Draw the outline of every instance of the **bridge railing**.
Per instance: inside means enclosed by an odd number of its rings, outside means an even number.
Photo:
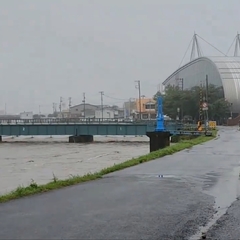
[[[0,125],[23,125],[21,124],[28,125],[37,125],[41,124],[42,125],[63,124],[108,124],[106,125],[116,124],[123,125],[121,124],[128,125],[146,125],[152,129],[156,128],[156,120],[154,119],[139,120],[119,119],[107,119],[97,118],[93,119],[87,118],[58,118],[54,119],[50,118],[44,118],[40,119],[0,119]],[[184,124],[179,122],[166,120],[164,123],[166,130],[171,131],[177,131],[181,130],[192,131],[196,131],[196,124]]]
[[[37,119],[0,119],[0,124],[15,124],[13,125],[22,124],[151,124],[155,123],[156,120],[139,120],[119,119],[112,119],[106,118],[108,119],[96,118],[58,118],[54,119],[50,118],[42,118]]]

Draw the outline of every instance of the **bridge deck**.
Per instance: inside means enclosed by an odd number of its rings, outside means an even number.
[[[144,135],[148,132],[155,131],[156,125],[156,121],[152,120],[138,121],[130,122],[132,121],[125,121],[118,122],[111,120],[105,121],[107,120],[101,121],[103,119],[53,119],[45,119],[23,120],[4,120],[0,120],[0,136],[29,135],[33,136],[36,135],[131,135],[135,136],[140,135]],[[194,126],[190,125],[186,126],[175,122],[165,122],[166,128],[172,135],[177,135],[182,134],[187,135],[191,134],[197,135],[201,134],[198,132],[194,131]]]
[[[62,124],[38,124],[30,125],[32,124],[4,125],[0,125],[0,135],[4,136],[5,135],[32,135],[30,136],[37,135],[145,135],[149,131],[154,131],[154,125],[150,126],[145,124],[132,125],[122,124]]]

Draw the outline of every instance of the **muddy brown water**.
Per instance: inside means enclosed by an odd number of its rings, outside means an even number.
[[[95,172],[107,167],[120,163],[132,158],[146,154],[149,152],[149,140],[146,136],[138,137],[106,137],[96,136],[95,139],[96,142],[88,144],[72,144],[68,143],[68,137],[62,136],[50,138],[50,137],[38,136],[40,137],[7,137],[3,138],[4,142],[0,144],[0,195],[13,190],[20,185],[26,186],[33,180],[39,184],[43,184],[52,180],[54,175],[60,179],[65,179],[72,175],[82,175]]]

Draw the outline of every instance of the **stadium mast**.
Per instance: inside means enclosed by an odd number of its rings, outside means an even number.
[[[237,34],[235,44],[234,57],[235,57],[239,56],[240,48],[240,35],[238,32]]]

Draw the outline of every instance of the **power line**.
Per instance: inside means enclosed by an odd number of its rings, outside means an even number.
[[[105,94],[103,95],[106,97],[114,100],[127,101],[129,100],[127,99],[123,99],[119,98],[111,97]]]

